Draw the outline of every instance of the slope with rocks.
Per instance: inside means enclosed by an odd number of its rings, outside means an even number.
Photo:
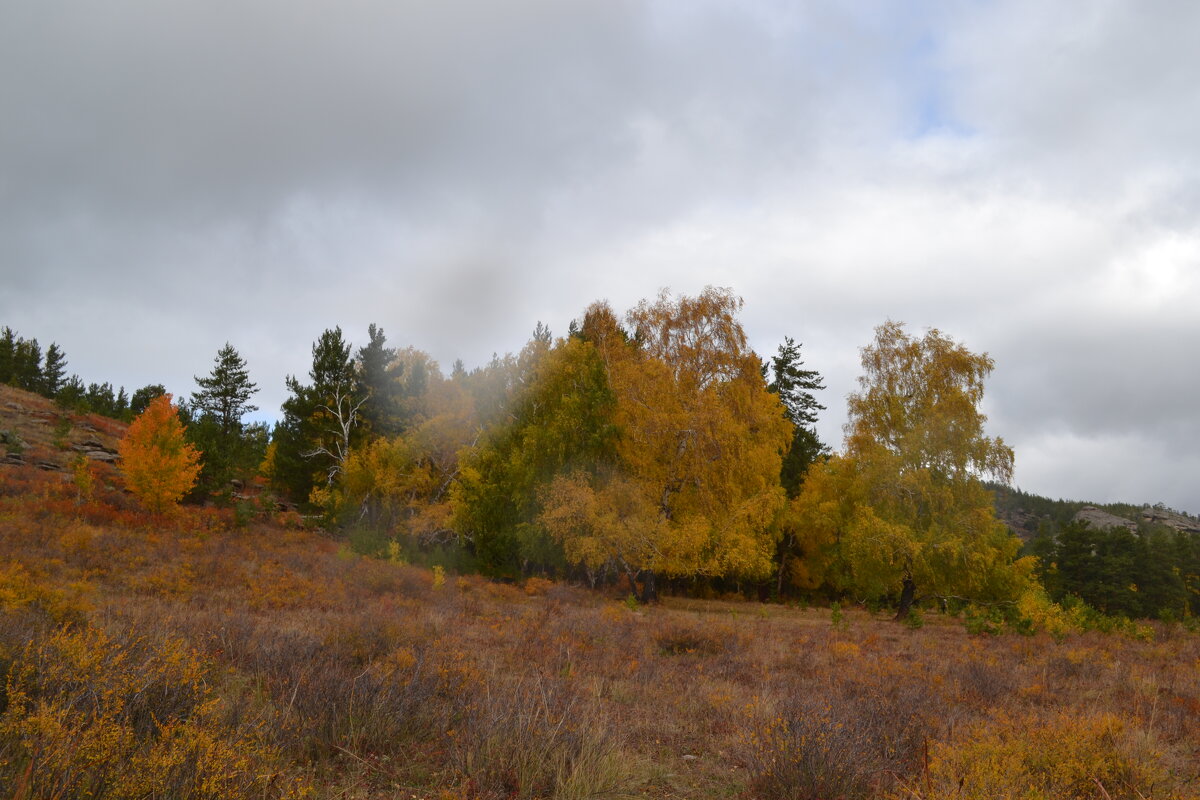
[[[47,471],[64,471],[81,455],[93,461],[114,463],[118,460],[117,446],[127,427],[124,423],[94,414],[76,414],[58,407],[53,401],[36,394],[6,385],[0,385],[0,465],[15,466],[31,465]]]

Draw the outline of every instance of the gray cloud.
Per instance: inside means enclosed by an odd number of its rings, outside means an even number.
[[[746,297],[745,322],[756,348],[769,353],[786,334],[804,342],[808,363],[827,375],[825,438],[839,442],[845,394],[855,388],[858,349],[885,318],[905,319],[915,332],[934,325],[998,360],[987,403],[994,431],[1014,444],[1023,488],[1097,499],[1158,500],[1200,511],[1200,465],[1185,449],[1200,433],[1188,401],[1200,388],[1190,349],[1200,338],[1200,219],[1198,56],[1188,40],[1200,11],[1185,3],[1114,2],[1079,8],[1017,0],[983,5],[787,3],[505,0],[501,2],[180,2],[120,1],[101,5],[54,1],[9,4],[0,41],[0,322],[61,345],[84,378],[138,385],[158,380],[183,395],[227,339],[247,356],[267,414],[283,399],[283,375],[307,371],[310,344],[324,327],[340,324],[356,342],[377,321],[393,341],[473,364],[520,346],[539,318],[559,332],[591,301],[605,296],[622,309],[666,286],[693,293],[709,283],[730,286]]]

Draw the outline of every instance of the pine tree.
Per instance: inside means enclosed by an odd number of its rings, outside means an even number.
[[[250,381],[245,362],[228,341],[214,359],[214,366],[210,376],[194,378],[201,389],[191,394],[191,407],[197,416],[213,415],[223,436],[232,437],[241,433],[241,418],[247,413],[259,410],[248,401],[258,391],[256,384]]]
[[[16,335],[10,326],[5,326],[0,333],[0,383],[12,383],[16,351]]]
[[[26,340],[18,337],[16,342],[13,367],[12,384],[28,391],[36,392],[40,390],[42,381],[42,372],[41,368],[42,356],[40,347],[36,339]]]
[[[135,417],[143,412],[155,398],[166,394],[166,388],[161,384],[150,384],[135,391],[129,403],[129,413]]]
[[[245,362],[228,341],[218,352],[210,376],[195,378],[200,390],[192,394],[189,412],[193,418],[188,430],[188,440],[203,453],[203,466],[193,494],[224,497],[233,478],[257,467],[257,449],[248,447],[244,436],[243,415],[258,409],[248,401],[259,390],[251,380]]]
[[[350,433],[356,425],[363,398],[357,395],[354,362],[350,359],[351,346],[344,341],[340,326],[324,331],[312,349],[313,363],[309,372],[310,384],[302,384],[293,376],[287,376],[286,385],[291,394],[282,404],[283,418],[276,426],[272,435],[273,446],[269,471],[272,484],[299,502],[307,502],[320,473],[326,483],[330,483],[340,471],[348,450]]]
[[[125,419],[129,409],[129,397],[122,385],[119,389],[114,401],[113,412],[113,416],[118,419]]]
[[[382,329],[371,323],[368,328],[369,343],[357,351],[357,394],[365,399],[361,411],[362,418],[371,432],[378,436],[394,436],[400,433],[402,428],[397,402],[399,365],[395,362],[395,349],[386,347],[386,338]]]
[[[77,374],[72,374],[60,387],[55,398],[57,405],[63,408],[78,412],[85,412],[90,410],[87,399],[87,388]]]
[[[44,365],[42,369],[42,378],[40,392],[45,396],[51,398],[55,397],[64,384],[67,361],[65,355],[56,343],[52,343],[46,351]]]
[[[101,384],[93,383],[88,384],[85,400],[91,412],[112,417],[115,404],[115,396],[111,384],[107,382]]]

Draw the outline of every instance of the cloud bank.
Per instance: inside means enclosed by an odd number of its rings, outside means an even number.
[[[915,332],[935,326],[997,360],[986,401],[993,431],[1016,448],[1018,485],[1038,493],[1082,499],[1157,502],[1200,512],[1200,417],[1193,409],[1200,385],[1194,348],[1200,341],[1200,163],[1200,56],[1191,43],[1200,8],[1188,3],[1104,3],[868,4],[505,0],[494,2],[225,2],[122,0],[102,6],[77,2],[16,3],[0,30],[0,323],[63,346],[81,377],[137,386],[156,381],[185,396],[227,339],[247,357],[266,415],[284,399],[283,376],[307,371],[310,342],[337,323],[357,342],[376,321],[393,341],[473,365],[521,345],[539,319],[559,333],[594,298],[625,308],[665,286],[692,293],[709,284],[729,286],[746,298],[744,325],[763,356],[790,334],[827,379],[822,436],[840,443],[845,394],[856,388],[857,352],[884,318],[905,320]]]

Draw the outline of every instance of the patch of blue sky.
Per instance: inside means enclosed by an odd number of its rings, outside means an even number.
[[[913,45],[901,55],[897,77],[906,105],[904,137],[910,140],[932,137],[970,138],[978,134],[976,129],[955,115],[951,96],[950,79],[939,59],[938,40],[933,32],[927,31],[914,40]]]

